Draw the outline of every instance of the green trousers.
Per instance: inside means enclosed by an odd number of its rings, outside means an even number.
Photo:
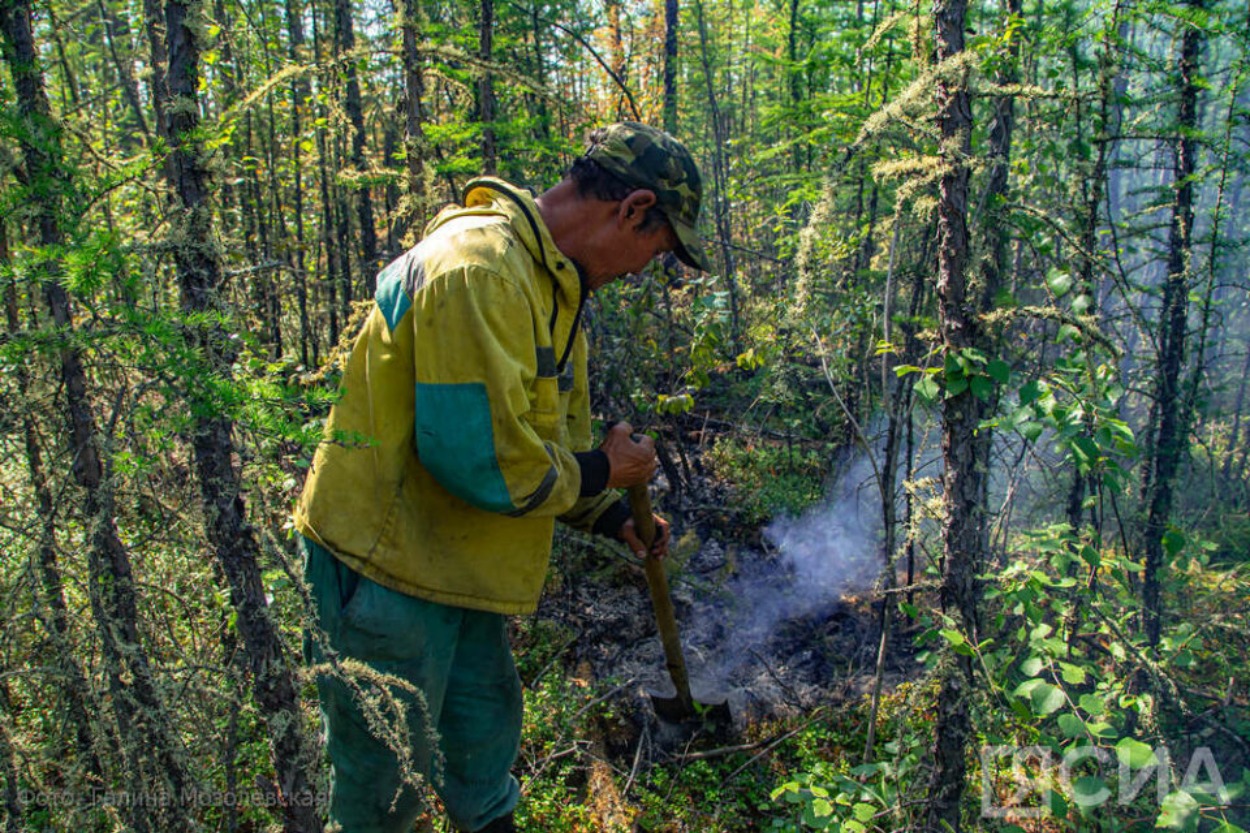
[[[317,684],[331,769],[330,820],[347,833],[408,833],[424,807],[422,792],[403,782],[400,758],[391,747],[399,747],[410,760],[409,766],[434,787],[455,827],[474,832],[513,810],[519,798],[519,785],[509,771],[518,754],[522,716],[522,694],[502,615],[432,603],[390,590],[349,569],[318,544],[301,537],[305,575],[328,647],[342,658],[352,658],[379,672],[406,680],[424,694],[424,700],[392,684],[385,688],[406,707],[406,722],[397,736],[394,711],[365,708],[349,684],[336,675],[318,674]],[[370,702],[378,703],[379,681],[355,674],[352,679]],[[321,663],[327,658],[323,646],[309,633],[305,645],[307,661]],[[391,733],[391,745],[377,737],[382,731]]]

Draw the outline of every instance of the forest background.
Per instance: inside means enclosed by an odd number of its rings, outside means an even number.
[[[702,276],[665,264],[599,293],[590,308],[597,417],[627,417],[658,437],[664,470],[661,503],[682,536],[671,572],[709,541],[750,546],[764,523],[818,506],[847,452],[867,459],[879,523],[867,547],[881,578],[857,603],[872,627],[857,682],[811,710],[739,727],[736,742],[645,751],[609,680],[590,679],[573,660],[577,632],[542,616],[513,624],[527,699],[522,830],[1240,830],[1246,819],[1249,502],[1245,414],[1250,362],[1246,218],[1239,213],[1250,146],[1250,15],[1232,0],[933,1],[848,0],[401,0],[353,4],[346,0],[0,0],[0,280],[4,294],[0,426],[0,816],[5,830],[322,830],[316,799],[326,783],[310,672],[299,662],[307,608],[287,519],[334,393],[336,366],[383,267],[472,176],[488,172],[540,190],[558,179],[592,126],[629,117],[662,126],[688,142],[705,172],[704,226],[715,268]],[[381,732],[402,718],[382,681],[354,667],[331,667],[370,693]],[[561,535],[552,580],[585,571],[594,544]]]

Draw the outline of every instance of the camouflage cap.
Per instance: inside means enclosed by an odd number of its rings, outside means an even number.
[[[636,122],[621,122],[594,132],[585,155],[628,185],[653,191],[657,198],[657,206],[667,218],[679,241],[675,254],[686,264],[704,271],[708,270],[708,262],[697,228],[702,192],[701,176],[695,163],[688,151],[679,141],[664,131]]]

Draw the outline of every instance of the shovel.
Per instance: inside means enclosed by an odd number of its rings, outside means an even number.
[[[670,676],[677,693],[672,697],[664,697],[654,693],[649,694],[658,717],[671,722],[683,722],[697,717],[715,725],[728,726],[731,721],[727,702],[706,704],[695,701],[691,693],[689,677],[680,639],[666,573],[662,560],[649,553],[656,536],[656,530],[647,485],[639,484],[629,488],[628,495],[637,534],[648,551],[644,559],[645,573]]]

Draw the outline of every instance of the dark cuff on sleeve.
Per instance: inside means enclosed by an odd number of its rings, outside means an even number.
[[[610,473],[610,465],[606,453],[600,449],[596,449],[586,452],[576,452],[575,454],[581,473],[581,480],[580,497],[592,497],[601,493],[606,489]]]
[[[624,524],[633,516],[628,502],[623,499],[608,507],[597,519],[592,530],[594,534],[615,539]]]

